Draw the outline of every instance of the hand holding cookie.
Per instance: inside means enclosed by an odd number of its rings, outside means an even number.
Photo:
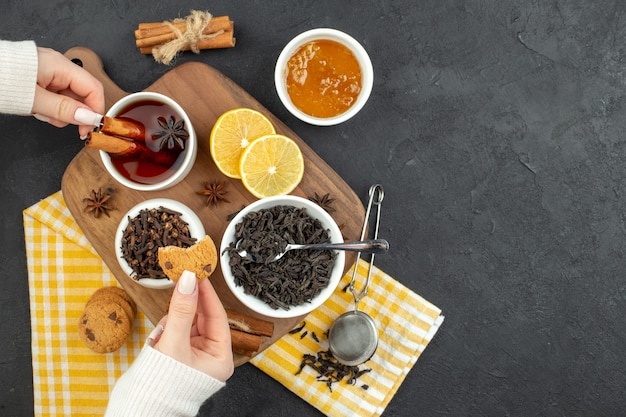
[[[208,279],[197,280],[194,272],[184,271],[178,281],[170,302],[169,313],[159,323],[164,329],[160,337],[153,343],[153,347],[176,360],[222,381],[226,381],[232,374],[234,369],[231,345],[230,330],[226,313],[213,287]]]

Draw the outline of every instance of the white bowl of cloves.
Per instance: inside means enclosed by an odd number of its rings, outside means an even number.
[[[174,287],[175,283],[166,276],[158,262],[158,247],[175,246],[185,248],[190,247],[205,236],[205,230],[199,217],[187,206],[175,200],[164,198],[156,198],[141,202],[129,210],[122,219],[116,232],[115,241],[115,249],[119,264],[123,271],[132,279],[144,287],[156,289],[165,289]]]
[[[142,191],[162,190],[173,186],[182,181],[191,170],[195,162],[198,147],[196,135],[190,119],[182,107],[171,98],[159,93],[151,92],[137,92],[124,97],[111,106],[104,117],[100,126],[90,133],[86,142],[87,147],[99,149],[101,159],[107,171],[116,181],[129,188]]]

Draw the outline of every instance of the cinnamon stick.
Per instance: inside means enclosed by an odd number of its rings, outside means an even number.
[[[262,336],[271,337],[273,334],[274,326],[273,322],[263,320],[248,316],[238,312],[226,309],[226,311],[228,318],[229,326],[233,329],[247,333]]]
[[[259,351],[261,344],[262,340],[262,336],[247,333],[237,330],[231,328],[230,332],[231,334],[231,340],[232,348],[233,352],[239,354],[251,357],[254,353]]]
[[[102,121],[102,125],[99,132],[123,138],[128,138],[145,142],[145,126],[141,123],[133,120],[121,118],[116,118],[104,116]]]
[[[233,36],[233,32],[225,32],[215,37],[203,40],[198,42],[196,46],[199,50],[209,49],[213,49],[230,48],[235,46],[236,40]],[[152,54],[153,49],[158,47],[162,45],[157,45],[153,46],[140,48],[139,49],[142,54]],[[181,49],[185,51],[191,50],[191,46],[186,46]]]
[[[177,33],[170,27],[166,25],[162,25],[162,26],[149,29],[139,29],[135,31],[136,45],[139,48],[149,47],[163,44],[178,37]],[[234,23],[224,16],[225,19],[219,18],[213,18],[209,23],[202,33],[206,35],[222,31],[225,32],[233,32],[234,27]],[[186,30],[186,23],[172,24],[184,34]]]
[[[178,154],[163,150],[158,152],[151,151],[145,144],[135,141],[94,131],[89,133],[84,146],[104,151],[115,156],[135,157],[138,159],[145,159],[168,168],[172,166],[178,157]]]
[[[142,22],[138,24],[138,29],[152,29],[156,27],[160,27],[164,25],[163,21],[158,21],[160,22]]]
[[[139,38],[153,36],[159,34],[163,34],[163,28],[167,28],[170,30],[168,25],[167,25],[162,21],[157,22],[142,22],[138,24],[138,28],[135,32],[136,38]],[[229,16],[213,16],[210,23],[221,23],[225,21],[231,21]],[[186,27],[186,21],[183,20],[179,21],[174,20],[169,22],[172,24],[184,28]],[[161,32],[156,29],[160,28]],[[138,37],[137,34],[143,35]]]
[[[138,149],[138,145],[136,142],[118,137],[105,134],[93,131],[89,133],[84,146],[101,150],[113,155],[126,155],[130,156],[135,155],[142,151]]]

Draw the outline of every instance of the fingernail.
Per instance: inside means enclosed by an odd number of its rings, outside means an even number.
[[[196,277],[195,273],[185,270],[181,275],[178,284],[178,292],[187,295],[191,294],[195,291],[196,283]]]
[[[148,336],[147,338],[147,342],[150,346],[154,346],[153,345],[157,339],[161,336],[164,330],[164,326],[160,324],[159,323],[152,331]]]
[[[103,116],[87,108],[81,108],[83,107],[77,109],[74,115],[74,118],[77,123],[81,125],[98,126],[100,125]]]
[[[50,121],[50,118],[46,116],[39,114],[35,114],[37,113],[33,114],[33,118],[34,116],[36,119],[46,123]]]

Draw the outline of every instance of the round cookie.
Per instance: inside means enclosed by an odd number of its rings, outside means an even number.
[[[198,280],[208,278],[215,270],[217,266],[217,250],[211,237],[207,235],[189,248],[183,248],[172,246],[160,247],[158,250],[158,258],[159,264],[166,275],[174,282],[178,281],[183,271],[186,270],[194,272]]]
[[[97,299],[102,296],[112,294],[120,297],[127,301],[133,308],[134,313],[136,313],[136,306],[134,302],[130,296],[123,288],[115,286],[108,286],[100,288],[93,293],[90,298],[93,299]]]
[[[107,353],[112,352],[120,348],[124,343],[131,331],[131,322],[124,308],[117,303],[105,300],[96,300],[87,304],[83,313],[79,321],[79,335],[87,347],[98,353]]]
[[[124,308],[132,324],[137,313],[137,309],[136,305],[132,299],[122,288],[112,286],[100,288],[93,293],[87,303],[89,304],[97,300],[105,300],[118,303]]]

